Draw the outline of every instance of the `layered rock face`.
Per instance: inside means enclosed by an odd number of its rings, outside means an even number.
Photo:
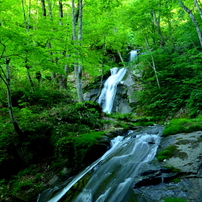
[[[132,112],[132,108],[135,104],[137,101],[137,99],[134,93],[141,90],[141,87],[134,79],[140,75],[135,73],[129,70],[127,70],[126,74],[122,81],[118,84],[113,106],[112,111],[113,112],[125,113],[129,113]],[[93,88],[91,89],[85,93],[85,100],[89,101],[98,99],[100,91],[100,89],[98,88]],[[103,86],[105,81],[104,81],[102,86]]]
[[[189,133],[181,133],[173,135],[166,137],[162,137],[161,144],[159,150],[163,150],[168,147],[172,145],[176,145],[176,150],[171,158],[167,159],[160,163],[156,161],[156,166],[152,169],[142,174],[136,178],[134,188],[135,195],[138,197],[141,195],[147,201],[163,202],[165,198],[181,198],[189,202],[202,201],[202,137],[202,131],[197,131]],[[173,169],[166,169],[171,168]]]

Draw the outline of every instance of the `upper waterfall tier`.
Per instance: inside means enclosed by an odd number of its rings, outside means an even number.
[[[111,113],[113,106],[114,100],[116,93],[118,83],[120,83],[124,76],[126,72],[126,68],[121,68],[119,71],[119,68],[115,67],[110,70],[111,71],[111,75],[106,81],[103,88],[100,96],[99,97],[98,102],[102,107],[103,111],[107,113]]]

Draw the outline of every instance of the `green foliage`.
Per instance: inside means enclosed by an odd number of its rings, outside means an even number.
[[[60,160],[59,164],[65,160],[66,158],[67,160],[67,164],[73,168],[71,169],[76,169],[76,170],[84,168],[84,167],[89,161],[90,160],[91,162],[90,154],[90,150],[92,153],[92,148],[93,148],[97,140],[101,138],[104,133],[105,132],[89,132],[91,133],[87,133],[78,135],[74,134],[68,135],[65,137],[60,138],[56,143],[55,146],[55,157]]]
[[[165,201],[163,202],[186,202],[186,200],[185,199],[177,198],[168,198],[163,200]]]
[[[201,124],[202,120],[200,115],[197,119],[174,119],[169,122],[165,127],[163,131],[163,136],[166,136],[175,134],[185,132],[190,132],[200,130],[202,130],[202,126]]]
[[[60,112],[59,116],[60,116],[63,121],[74,124],[76,123],[77,127],[76,125],[77,129],[78,127],[82,128],[83,125],[86,125],[92,128],[101,127],[102,125],[102,121],[99,119],[101,116],[102,111],[100,105],[99,107],[98,103],[86,101],[82,103],[76,103],[75,105],[71,105],[65,110]]]
[[[191,93],[190,97],[187,101],[187,106],[189,110],[190,115],[191,117],[195,117],[199,114],[201,113],[202,109],[202,101],[201,103],[202,97],[202,90],[200,89],[194,89]]]
[[[38,188],[38,191],[40,191],[40,185],[36,184],[33,179],[20,179],[18,180],[13,184],[14,188],[13,189],[13,193],[11,194],[15,195],[19,193],[20,192],[25,192],[26,190],[33,189],[33,187],[36,188]]]
[[[157,155],[157,159],[160,161],[163,161],[164,159],[168,159],[172,157],[177,148],[175,145],[172,145],[166,148],[162,151],[159,151]]]
[[[35,105],[41,106],[42,107],[49,108],[61,103],[62,102],[66,104],[69,104],[67,103],[71,102],[71,98],[68,92],[55,90],[56,89],[46,88],[38,88],[33,91],[28,90],[30,89],[24,88],[26,89],[18,90],[13,90],[12,95],[14,106],[21,108],[26,106],[29,107]]]
[[[161,117],[162,120],[169,116],[172,117],[176,115],[182,109],[186,108],[189,114],[194,117],[200,114],[201,108],[201,94],[200,87],[201,73],[200,68],[201,64],[201,60],[198,59],[202,57],[201,56],[196,48],[190,49],[187,53],[184,49],[179,54],[179,50],[169,50],[169,46],[165,48],[159,48],[153,51],[154,62],[155,62],[157,74],[160,84],[160,88],[158,88],[155,73],[151,67],[150,68],[146,62],[152,64],[150,53],[145,54],[140,57],[141,62],[140,64],[143,70],[143,91],[140,92],[138,98],[138,107],[147,115],[157,117]]]

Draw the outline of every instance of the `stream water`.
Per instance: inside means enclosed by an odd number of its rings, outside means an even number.
[[[71,201],[76,202],[126,202],[130,191],[135,183],[135,178],[141,173],[151,168],[150,162],[154,159],[158,146],[160,142],[160,135],[162,130],[162,126],[152,126],[150,127],[145,127],[141,130],[132,132],[126,136],[119,136],[112,140],[112,145],[111,149],[106,152],[103,156],[88,167],[74,178],[58,193],[53,197],[47,201],[49,202],[66,201],[65,198],[66,194],[73,186],[77,182],[88,173],[91,176],[81,192]],[[40,200],[40,196],[37,202],[45,202],[45,200]]]

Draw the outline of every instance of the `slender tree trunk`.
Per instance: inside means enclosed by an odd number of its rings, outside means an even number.
[[[157,72],[155,63],[154,58],[151,52],[151,56],[152,64],[149,62],[148,62],[152,69],[153,69],[156,79],[157,84],[159,89],[160,89],[160,84],[158,76],[158,72]],[[149,46],[149,44],[146,38],[145,39],[146,43],[148,47],[148,51],[150,49]]]
[[[42,15],[45,16],[46,16],[46,11],[45,0],[41,0],[42,10]]]
[[[31,0],[29,0],[29,8],[28,19],[26,16],[25,8],[24,4],[24,0],[20,1],[22,2],[22,7],[24,19],[25,29],[26,29],[26,33],[28,33],[30,28],[30,24],[31,10]],[[28,62],[27,51],[25,54],[25,68],[26,66],[28,80],[30,84],[32,92],[33,90],[34,92],[34,84],[30,74],[30,65],[29,67]],[[28,42],[28,39],[27,40]]]
[[[202,19],[202,11],[197,0],[194,0],[195,5],[200,15],[201,21]]]
[[[63,11],[63,7],[62,0],[59,0],[58,4],[59,2],[59,15],[60,19],[59,24],[62,25],[63,25],[62,20],[62,19],[64,16]]]
[[[79,61],[77,58],[77,63],[76,61],[74,65],[74,69],[76,80],[76,86],[78,98],[79,103],[84,101],[83,97],[82,86],[82,72],[81,57],[79,57]],[[77,45],[76,40],[77,42],[76,25],[76,14],[75,9],[74,0],[72,0],[72,21],[73,37],[74,45]],[[82,34],[82,0],[79,0],[79,12],[78,25],[79,23],[78,32],[78,41],[80,46],[81,46]]]
[[[9,68],[10,59],[6,58],[6,73],[4,72],[2,66],[1,69],[2,74],[0,74],[0,78],[2,79],[5,84],[7,89],[7,93],[8,107],[10,118],[16,132],[22,140],[23,136],[23,133],[19,126],[18,122],[16,120],[13,112],[12,101],[11,92],[10,83],[11,79],[10,72],[10,66]]]
[[[52,4],[50,0],[46,0],[48,1],[48,15],[50,16],[50,20],[53,21],[52,8]]]
[[[67,89],[67,79],[68,75],[69,67],[66,63],[64,66],[64,72],[65,73],[61,74],[60,83],[60,88]],[[62,19],[64,16],[63,9],[63,5],[62,0],[60,0],[58,1],[59,9],[59,25],[63,26],[61,25],[63,25]],[[62,51],[64,52],[60,53],[66,57],[69,57],[66,55],[66,51]]]
[[[34,90],[34,85],[33,81],[31,77],[30,70],[30,68],[27,64],[27,62],[25,66],[27,70],[27,76],[31,87],[32,93]]]
[[[182,0],[179,0],[179,2],[184,11],[187,12],[192,21],[194,25],[199,39],[201,47],[202,47],[202,33],[199,26],[197,21],[195,17],[192,12],[192,10],[191,10],[187,7],[185,6]]]
[[[76,16],[75,5],[74,0],[72,0],[72,30],[73,34],[72,32],[72,37],[74,41],[75,44],[76,38]]]
[[[165,44],[165,41],[163,36],[162,33],[160,25],[160,10],[157,18],[156,13],[155,11],[152,11],[153,20],[155,27],[156,25],[158,35],[160,39],[160,45],[162,48]]]

